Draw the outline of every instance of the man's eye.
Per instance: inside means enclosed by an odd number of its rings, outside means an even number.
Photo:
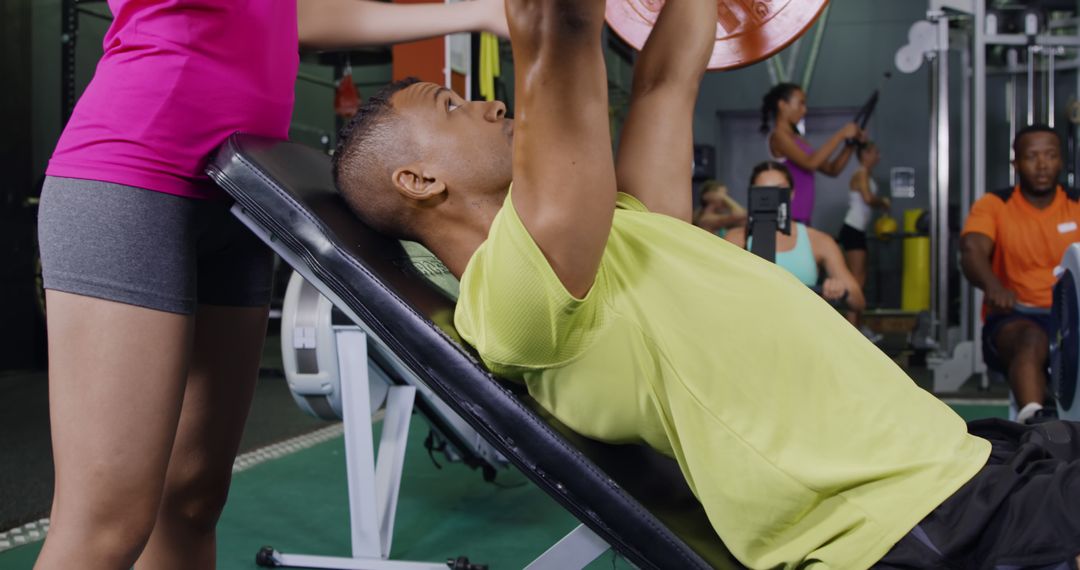
[[[447,108],[448,112],[451,112],[459,108],[459,105],[456,105],[453,101],[448,99],[447,102]]]

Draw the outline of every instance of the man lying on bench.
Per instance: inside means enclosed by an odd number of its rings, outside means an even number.
[[[1074,458],[1080,434],[1071,423],[1032,428],[1001,422],[974,423],[975,436],[949,408],[921,389],[830,306],[785,271],[691,225],[692,114],[715,34],[715,0],[668,0],[636,65],[631,106],[616,158],[610,150],[607,84],[601,40],[603,0],[507,0],[515,60],[517,118],[511,123],[501,103],[470,102],[435,84],[401,82],[368,102],[346,130],[334,162],[338,186],[363,222],[388,234],[422,242],[462,280],[455,325],[494,373],[525,382],[531,395],[561,421],[586,436],[609,442],[643,442],[676,459],[718,533],[739,561],[752,568],[980,567],[1072,564],[1080,550],[1080,479]]]

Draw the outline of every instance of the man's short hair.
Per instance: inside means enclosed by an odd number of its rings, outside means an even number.
[[[387,162],[391,157],[409,161],[409,137],[394,125],[396,113],[389,101],[395,94],[420,81],[413,76],[390,84],[368,99],[360,108],[355,116],[342,128],[332,161],[334,184],[345,199],[350,208],[365,224],[379,232],[400,239],[415,239],[403,200],[392,186],[393,167]]]
[[[1030,134],[1039,133],[1048,133],[1054,135],[1058,142],[1059,146],[1061,145],[1061,136],[1057,131],[1048,125],[1044,124],[1034,124],[1022,128],[1015,136],[1013,143],[1014,156],[1019,156],[1020,150],[1020,143],[1022,138]]]

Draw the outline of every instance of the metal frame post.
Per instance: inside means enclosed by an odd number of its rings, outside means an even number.
[[[357,378],[344,378],[340,385],[342,396],[345,425],[345,451],[348,476],[348,494],[350,510],[351,544],[353,557],[381,557],[378,514],[374,506],[378,504],[374,485],[364,483],[374,482],[375,458],[373,436],[370,420],[356,417],[358,413],[370,411],[370,396],[367,387],[367,337],[362,331],[341,331],[336,336],[337,347],[343,370],[349,370],[358,375],[363,375],[365,380],[360,386]]]
[[[1050,48],[1045,50],[1047,63],[1046,74],[1046,79],[1047,101],[1046,105],[1047,111],[1047,124],[1054,129],[1056,122],[1056,95],[1055,91],[1056,87],[1056,82],[1055,78],[1056,70],[1056,62],[1057,48]]]
[[[972,205],[986,193],[986,140],[987,136],[986,119],[987,114],[986,95],[986,17],[985,0],[976,0],[973,7],[975,23],[972,36],[972,96],[972,109],[973,119],[971,128],[972,144],[972,156],[971,165],[972,189],[970,201],[965,201],[962,205],[961,215],[966,219]],[[970,301],[966,315],[972,324],[969,338],[973,340],[973,370],[981,375],[980,383],[983,388],[989,387],[983,360],[981,339],[982,333],[981,307],[983,300],[983,294],[981,290],[972,286],[966,279],[962,279]]]
[[[966,34],[962,34],[963,41],[961,45],[961,63],[963,78],[962,82],[961,107],[961,219],[966,219],[972,199],[972,83],[973,79],[972,64],[972,50]],[[964,340],[970,338],[973,322],[970,309],[972,288],[968,280],[960,279],[960,339]]]
[[[931,262],[932,274],[931,307],[933,314],[938,348],[947,351],[951,348],[948,343],[948,210],[950,159],[949,103],[948,72],[949,20],[942,16],[937,19],[938,33],[938,53],[933,63],[933,94],[932,109],[934,124],[931,134],[932,170],[931,193],[932,247]]]
[[[1010,143],[1014,139],[1017,131],[1018,113],[1018,79],[1016,74],[1010,74],[1009,80],[1007,86],[1007,119],[1009,126],[1009,139]],[[1010,144],[1009,149],[1009,175],[1010,185],[1016,185],[1016,175],[1014,163],[1015,159],[1015,152]],[[1019,65],[1019,58],[1018,51],[1014,48],[1009,48],[1006,54],[1007,67],[1013,68]]]
[[[930,223],[931,251],[930,269],[931,273],[930,298],[931,330],[935,330],[933,320],[936,316],[936,282],[933,275],[936,270],[936,250],[934,246],[938,215],[939,217],[937,196],[939,180],[938,171],[940,167],[938,161],[939,157],[937,132],[940,119],[938,107],[940,90],[938,68],[941,52],[935,52],[930,63],[930,111],[929,148],[928,165],[929,169],[928,184],[928,207]]]
[[[1026,93],[1027,101],[1027,121],[1025,126],[1034,124],[1035,120],[1035,77],[1036,73],[1035,66],[1035,58],[1039,50],[1037,45],[1029,45],[1027,48],[1027,89]]]
[[[387,396],[386,412],[375,465],[374,480],[377,498],[377,515],[379,523],[380,551],[381,558],[389,558],[391,551],[394,525],[404,466],[405,452],[412,413],[416,395],[416,388],[411,386],[392,386]]]

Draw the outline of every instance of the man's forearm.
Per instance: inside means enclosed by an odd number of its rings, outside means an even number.
[[[974,252],[967,251],[962,248],[961,255],[961,267],[966,278],[976,287],[984,291],[989,287],[1002,286],[1001,282],[993,271],[991,263],[987,257],[981,256]]]
[[[506,11],[514,55],[515,81],[515,110],[513,148],[514,209],[554,272],[570,294],[581,298],[592,288],[611,230],[617,195],[614,161],[611,149],[608,89],[602,41],[605,6],[604,0],[506,0]]]
[[[599,42],[599,36],[604,24],[605,0],[505,0],[506,16],[516,60],[521,53],[527,61],[536,59],[541,68],[550,68],[560,60],[559,52],[568,47],[568,53],[575,54],[580,47],[587,46],[586,51],[592,52],[591,44]]]
[[[646,45],[635,65],[634,76],[635,86],[649,88],[673,82],[689,86],[695,94],[710,57],[715,42],[716,22],[716,4],[714,0],[668,0],[661,12]]]

